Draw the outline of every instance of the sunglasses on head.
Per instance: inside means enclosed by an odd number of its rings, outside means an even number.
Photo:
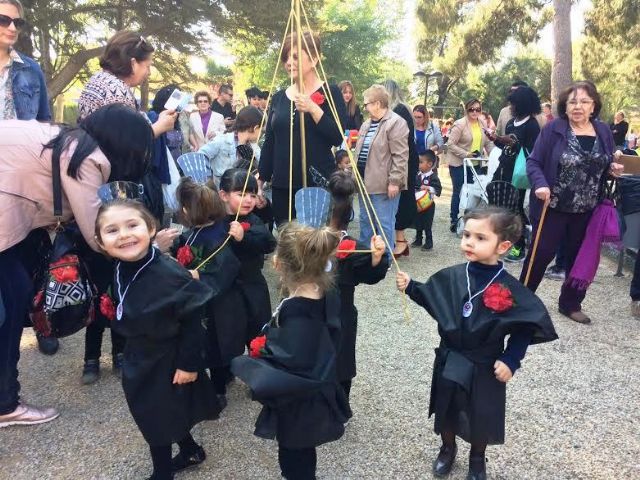
[[[12,18],[8,16],[0,14],[0,27],[9,27],[12,22],[17,30],[20,30],[26,26],[28,22],[22,18]]]
[[[481,108],[476,107],[472,107],[467,110],[469,113],[478,112],[478,113],[482,111]]]

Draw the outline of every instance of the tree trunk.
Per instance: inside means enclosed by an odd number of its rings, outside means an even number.
[[[141,111],[147,111],[149,106],[149,81],[147,78],[140,86],[140,107]]]
[[[89,60],[100,55],[104,51],[104,47],[97,47],[91,49],[80,51],[72,55],[67,62],[53,78],[47,79],[47,83],[50,99],[53,100],[73,81],[78,73],[85,65]]]
[[[554,55],[552,67],[551,82],[551,96],[553,104],[553,109],[556,114],[558,94],[572,83],[572,56],[571,23],[570,17],[571,9],[571,0],[553,0],[554,10],[553,25],[554,47]]]

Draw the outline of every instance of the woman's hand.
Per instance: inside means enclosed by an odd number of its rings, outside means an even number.
[[[177,229],[168,228],[158,231],[154,240],[157,247],[162,253],[166,253],[170,249],[173,244],[174,240],[181,234]]]
[[[295,107],[299,112],[308,113],[312,115],[322,114],[323,112],[322,108],[314,102],[311,99],[309,95],[298,93],[295,98]]]
[[[610,165],[609,170],[609,174],[614,177],[619,177],[623,174],[624,170],[624,165],[616,162],[612,162]]]
[[[389,184],[388,187],[388,198],[394,198],[399,194],[400,190],[399,186],[393,184]]]
[[[238,242],[242,241],[242,240],[244,236],[244,230],[241,225],[239,221],[234,221],[230,223],[229,232],[229,234],[234,240]]]
[[[396,275],[396,285],[399,291],[404,292],[408,286],[411,280],[408,274],[404,272],[400,271],[398,271]]]
[[[175,110],[163,110],[159,115],[157,121],[152,125],[156,138],[170,130],[174,129],[175,122],[177,118],[178,114]]]
[[[199,280],[200,278],[200,276],[198,270],[192,269],[194,270],[189,270],[190,273],[194,279]]]
[[[501,382],[506,383],[512,378],[513,374],[509,367],[503,362],[498,359],[494,364],[494,372],[496,379]]]
[[[380,262],[386,250],[386,246],[382,237],[378,235],[375,235],[371,237],[370,248],[372,251],[372,266],[377,266]]]
[[[536,189],[535,192],[536,197],[546,203],[550,200],[550,189],[547,187],[543,187]]]
[[[178,369],[176,369],[173,380],[173,384],[179,384],[177,385],[191,383],[197,380],[198,372],[188,372]]]

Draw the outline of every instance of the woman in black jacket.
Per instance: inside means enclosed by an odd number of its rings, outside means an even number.
[[[285,40],[281,60],[287,72],[293,79],[293,85],[274,94],[266,127],[266,135],[259,166],[260,186],[265,182],[272,182],[272,201],[275,223],[280,224],[289,220],[289,206],[291,202],[291,219],[296,217],[293,196],[303,185],[300,128],[300,114],[304,113],[306,139],[306,177],[308,186],[315,186],[323,183],[322,177],[327,180],[335,168],[335,161],[331,150],[332,146],[339,146],[343,141],[343,135],[331,111],[327,95],[331,95],[341,122],[345,123],[346,109],[340,90],[335,86],[329,86],[319,78],[315,69],[321,51],[318,37],[310,32],[304,32],[302,58],[299,63],[296,50],[291,48],[292,44],[291,37]],[[298,85],[298,63],[302,70],[304,86]],[[293,146],[290,153],[290,124],[293,120]],[[290,155],[293,163],[292,178],[290,180]],[[290,114],[293,102],[293,119]]]

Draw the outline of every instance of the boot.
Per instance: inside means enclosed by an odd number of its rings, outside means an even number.
[[[52,337],[45,337],[38,333],[36,333],[37,342],[38,344],[38,348],[41,353],[48,355],[54,355],[58,351],[59,347],[59,342],[58,338]]]
[[[435,477],[442,477],[448,475],[452,468],[457,452],[457,446],[454,442],[453,446],[448,446],[444,444],[441,447],[438,455],[433,463],[432,471]]]
[[[413,247],[420,247],[422,244],[422,233],[420,230],[416,230],[416,235],[414,240],[412,244],[410,245]]]
[[[486,460],[483,452],[481,455],[470,453],[469,460],[469,470],[467,475],[466,480],[487,480],[486,471]]]
[[[81,381],[83,385],[89,385],[95,383],[99,378],[100,373],[99,360],[97,359],[90,359],[85,361],[83,369]]]

